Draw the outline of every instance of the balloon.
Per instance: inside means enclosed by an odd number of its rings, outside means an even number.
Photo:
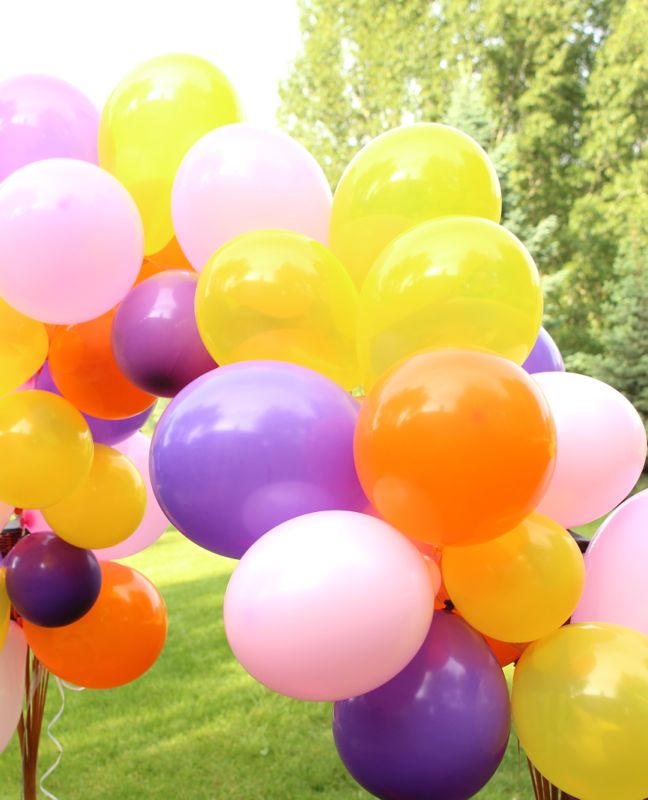
[[[64,626],[76,621],[91,609],[98,597],[101,586],[101,573],[97,559],[90,551],[74,547],[51,533],[32,533],[21,539],[11,550],[6,560],[7,572],[7,588],[12,603],[21,616],[34,624],[46,627]]]
[[[167,617],[163,599],[152,583],[137,571],[127,566],[110,562],[101,562],[102,586],[97,602],[84,617],[68,626],[53,628],[44,628],[25,621],[24,628],[28,643],[36,656],[50,671],[61,679],[86,688],[103,689],[124,685],[138,678],[154,664],[163,649],[167,628]]]
[[[272,359],[292,362],[318,371],[350,390],[359,384],[355,347],[357,292],[343,266],[323,245],[305,236],[288,231],[257,231],[240,236],[220,249],[208,262],[201,275],[196,296],[196,317],[201,336],[213,358],[220,364],[257,359]]]
[[[336,703],[334,711],[333,732],[340,757],[355,780],[376,797],[403,800],[464,800],[474,795],[494,774],[505,753],[510,730],[510,709],[507,685],[498,663],[481,637],[456,616],[443,612],[435,615],[425,642],[414,658],[395,678],[369,694]]]
[[[258,540],[246,553],[232,575],[225,594],[224,615],[227,638],[236,658],[254,678],[276,692],[305,700],[328,701],[345,698],[376,688],[399,672],[417,652],[427,633],[433,613],[433,590],[425,562],[412,543],[386,523],[375,518],[348,511],[322,511],[286,521]]]
[[[538,387],[520,367],[498,356],[471,351],[442,350],[420,354],[402,362],[375,385],[360,409],[355,436],[355,460],[359,478],[370,502],[389,523],[410,537],[440,546],[475,544],[500,536],[518,525],[537,505],[551,476],[555,457],[555,435],[550,413]]]
[[[446,547],[443,552],[442,571],[445,585],[453,603],[464,619],[481,633],[506,642],[527,642],[543,638],[566,622],[576,607],[583,588],[585,574],[582,555],[571,535],[558,524],[538,514],[532,514],[517,526],[498,538],[470,547]]]
[[[372,141],[355,156],[343,174],[335,192],[331,217],[330,234],[331,248],[345,265],[359,287],[381,251],[400,234],[419,223],[442,216],[456,215],[485,218],[499,223],[501,212],[501,191],[495,170],[488,156],[475,140],[457,129],[445,125],[424,123],[397,128],[383,134]]]
[[[193,146],[181,164],[174,184],[172,200],[173,220],[178,241],[189,260],[197,270],[201,270],[213,253],[231,239],[243,233],[263,229],[285,229],[304,234],[326,245],[331,203],[331,192],[325,175],[311,154],[300,144],[282,132],[267,130],[247,124],[237,124],[220,128],[209,133]]]
[[[13,173],[0,184],[0,294],[6,302],[29,317],[49,323],[68,324],[83,322],[106,312],[123,298],[137,277],[143,257],[143,237],[141,221],[132,198],[119,182],[97,166],[70,159],[51,159],[30,164]]]
[[[548,332],[543,328],[540,329],[537,339],[529,355],[522,365],[525,370],[531,374],[543,372],[564,372],[565,368],[562,356],[556,344]]]
[[[99,118],[98,111],[85,95],[69,83],[54,77],[43,75],[22,75],[0,83],[0,181],[19,168],[32,162],[57,157],[74,158],[93,163],[97,163],[97,134]]]
[[[601,625],[568,625],[529,647],[517,665],[514,676],[512,699],[513,721],[522,746],[529,758],[541,773],[557,787],[577,797],[589,800],[636,800],[648,796],[648,769],[645,752],[645,732],[648,727],[648,637],[621,626]]]
[[[104,419],[87,414],[83,414],[92,435],[94,442],[113,446],[129,438],[145,425],[155,407],[155,403],[148,408],[134,416],[116,420]],[[61,395],[52,378],[48,362],[45,363],[35,379],[35,388]]]
[[[116,450],[101,444],[96,444],[91,471],[74,491],[56,504],[45,508],[43,512],[46,521],[56,534],[70,544],[80,548],[103,548],[118,544],[135,532],[142,520],[146,503],[146,488],[142,477],[133,463],[125,456]]]
[[[168,54],[151,59],[132,70],[113,91],[103,110],[99,131],[99,158],[101,166],[113,173],[135,198],[144,222],[147,254],[161,251],[173,237],[170,202],[173,181],[182,159],[193,144],[209,131],[220,126],[239,121],[243,115],[233,87],[225,75],[209,61],[194,55]]]
[[[73,492],[88,474],[93,458],[93,442],[87,425],[78,411],[66,400],[46,392],[32,390],[8,395],[0,399],[0,500],[19,508],[42,508],[57,502]]]
[[[14,511],[14,507],[13,505],[2,503],[0,500],[0,534],[10,518]]]
[[[579,526],[597,519],[610,511],[626,497],[640,477],[646,458],[646,433],[639,414],[624,396],[607,384],[590,377],[574,373],[551,372],[538,374],[533,376],[546,398],[555,421],[557,438],[557,453],[556,468],[547,490],[538,507],[539,512],[554,519],[567,528]]]
[[[637,630],[648,636],[648,490],[644,490],[627,500],[608,517],[592,539],[585,555],[586,578],[584,591],[572,618],[572,622],[596,622],[613,623]]]
[[[21,629],[15,622],[11,622],[4,647],[0,647],[0,754],[4,751],[9,743],[18,725],[23,708],[27,648],[24,635]]]
[[[46,330],[43,324],[25,316],[0,299],[0,395],[13,391],[26,382],[41,366],[46,358],[49,344]]]
[[[193,271],[193,267],[182,250],[175,236],[174,236],[168,244],[161,250],[157,253],[150,255],[145,261],[162,268],[171,269],[180,269]]]
[[[198,279],[195,273],[177,270],[151,277],[130,291],[117,310],[112,327],[112,351],[119,368],[128,379],[142,390],[154,395],[172,397],[194,379],[216,367],[199,335],[194,312],[194,301]]]
[[[119,368],[111,348],[111,333],[115,310],[91,321],[59,330],[50,345],[49,364],[52,378],[62,395],[72,402],[80,411],[104,419],[122,419],[138,415],[153,405],[155,398],[132,384]]]
[[[527,646],[524,644],[517,644],[500,641],[484,635],[484,639],[502,668],[518,661]]]
[[[360,511],[367,505],[356,475],[353,460],[353,433],[358,411],[356,402],[342,389],[323,376],[305,368],[281,362],[259,361],[226,366],[200,377],[181,392],[166,409],[157,426],[152,440],[151,463],[152,483],[160,505],[171,522],[192,541],[221,555],[238,558],[262,535],[280,523],[309,512],[331,509]]]
[[[139,552],[154,543],[168,527],[169,523],[158,503],[152,488],[149,470],[149,454],[151,441],[148,436],[138,433],[115,447],[133,462],[142,476],[146,489],[146,506],[143,519],[136,531],[129,537],[113,547],[95,550],[95,555],[101,560],[109,560],[125,558]]]
[[[11,608],[11,604],[6,587],[6,569],[3,563],[2,557],[0,555],[0,654],[5,643],[9,629]]]
[[[394,363],[423,349],[450,347],[485,350],[501,355],[521,364],[528,355],[537,337],[542,315],[542,293],[537,269],[527,250],[513,234],[491,221],[476,218],[452,217],[427,222],[405,233],[384,250],[367,276],[360,294],[358,310],[358,356],[365,387],[369,386]]]

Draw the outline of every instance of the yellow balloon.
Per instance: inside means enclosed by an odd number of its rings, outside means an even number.
[[[2,650],[9,629],[11,604],[6,589],[6,568],[0,567],[0,650]]]
[[[488,156],[475,140],[457,129],[441,124],[422,123],[391,130],[373,140],[354,157],[343,174],[334,195],[330,227],[330,247],[342,261],[360,288],[377,255],[398,235],[421,222],[447,215],[476,216],[499,222],[502,208],[500,185],[493,165]]]
[[[49,338],[44,324],[27,317],[13,308],[0,298],[0,396],[13,391],[34,375],[44,362],[48,352]]]
[[[102,444],[96,444],[94,457],[89,474],[74,492],[56,504],[44,509],[43,516],[57,535],[69,543],[81,548],[90,549],[111,547],[123,541],[135,531],[143,518],[146,502],[146,489],[142,476],[130,459],[114,449]]]
[[[39,509],[57,502],[74,490],[89,473],[94,447],[88,425],[80,413],[65,399],[49,392],[31,390],[10,394],[0,399],[0,500],[18,508],[32,508]]]
[[[123,183],[135,199],[144,222],[146,254],[156,253],[164,248],[173,237],[171,210],[171,191],[174,178],[182,159],[194,143],[209,131],[222,125],[242,121],[242,112],[234,88],[224,74],[207,60],[193,55],[171,54],[154,58],[132,70],[113,91],[102,113],[99,131],[99,163]]]
[[[221,365],[245,360],[270,359],[292,362],[318,371],[350,390],[358,385],[355,337],[357,293],[352,281],[340,262],[327,248],[309,237],[289,231],[257,231],[239,236],[217,251],[201,273],[196,294],[196,319],[203,342],[214,359]]]
[[[610,624],[567,625],[526,650],[515,670],[512,695],[513,718],[519,739],[530,760],[546,778],[565,792],[585,800],[639,800],[648,796],[648,761],[646,757],[646,733],[648,729],[648,637],[636,631]]]
[[[531,642],[546,636],[564,624],[574,611],[583,589],[585,574],[583,558],[577,544],[569,533],[557,523],[539,514],[532,514],[515,528],[502,536],[474,546],[443,548],[442,572],[446,590],[457,609],[470,625],[489,637],[506,642]]]
[[[535,263],[522,243],[512,234],[494,222],[473,217],[447,217],[421,224],[401,236],[385,249],[369,273],[360,293],[358,313],[358,353],[361,373],[366,389],[389,368],[402,359],[422,350],[436,348],[454,348],[487,350],[522,364],[532,349],[540,328],[543,304],[539,275]]]

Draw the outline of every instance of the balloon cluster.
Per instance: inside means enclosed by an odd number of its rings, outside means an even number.
[[[128,457],[138,436],[113,450],[102,436],[137,430],[156,396],[173,397],[156,427],[150,451],[150,485],[165,516],[189,539],[216,553],[239,560],[225,594],[226,634],[236,658],[261,684],[293,698],[335,702],[333,732],[340,756],[356,780],[379,798],[464,800],[479,790],[495,772],[506,750],[512,716],[529,759],[557,786],[581,797],[643,798],[648,788],[640,731],[648,721],[648,623],[645,613],[646,564],[635,559],[648,512],[645,493],[627,502],[601,529],[585,560],[569,529],[611,512],[632,491],[646,460],[646,433],[632,405],[609,385],[565,370],[558,349],[542,326],[541,278],[526,247],[501,222],[499,179],[486,153],[468,135],[448,126],[422,123],[389,131],[368,144],[350,163],[333,196],[317,161],[289,136],[243,123],[234,90],[219,70],[197,57],[165,55],[134,70],[112,93],[99,122],[99,169],[83,132],[91,113],[70,87],[48,150],[33,155],[45,137],[25,137],[8,171],[30,161],[0,182],[0,322],[14,338],[1,355],[11,367],[0,403],[0,498],[12,507],[41,509],[53,531],[21,540],[9,556],[7,588],[37,654],[55,640],[47,666],[65,676],[69,651],[83,665],[97,619],[127,640],[134,674],[150,662],[133,656],[162,626],[154,597],[127,568],[102,561],[103,586],[97,601],[98,569],[88,549],[132,542],[148,494]],[[51,629],[46,617],[30,620],[27,606],[39,598],[31,551],[46,547],[88,574],[70,590],[62,567],[53,580],[47,614],[79,607],[77,593],[92,607],[77,622]],[[112,667],[104,663],[83,674],[86,685],[106,685]],[[38,104],[25,88],[4,85],[16,103]],[[511,705],[502,666],[517,661]],[[37,391],[13,391],[38,368]]]

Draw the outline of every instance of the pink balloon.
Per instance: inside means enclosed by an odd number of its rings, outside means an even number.
[[[43,159],[59,157],[79,159],[97,164],[97,144],[99,113],[89,99],[74,86],[58,78],[45,75],[23,75],[8,80],[0,84],[0,181],[22,166]]]
[[[31,533],[42,532],[47,532],[52,530],[42,514],[39,510],[30,509],[28,510],[24,510],[21,517],[24,525]]]
[[[557,457],[555,470],[546,493],[538,507],[538,512],[551,518],[567,528],[586,524],[608,513],[628,495],[640,476],[646,460],[646,434],[640,416],[628,400],[616,390],[601,381],[580,374],[565,372],[546,372],[533,375],[546,397],[556,424],[557,442]]]
[[[4,645],[0,650],[0,754],[4,751],[9,743],[18,724],[22,711],[24,696],[24,685],[27,647],[25,638],[21,628],[14,622],[10,622],[8,633]]]
[[[30,317],[49,323],[70,324],[90,320],[110,310],[124,297],[137,278],[143,257],[143,228],[136,205],[127,191],[112,175],[92,164],[72,159],[50,159],[33,163],[14,172],[0,184],[0,294],[6,302]]]
[[[407,665],[424,642],[433,614],[434,596],[430,573],[416,546],[385,522],[359,513],[347,511],[321,511],[294,518],[269,531],[246,552],[233,574],[225,594],[224,613],[226,634],[236,658],[253,677],[274,691],[304,700],[331,701],[366,693],[391,679]]]
[[[229,240],[245,232],[262,229],[284,229],[299,232],[326,244],[332,197],[326,177],[315,159],[302,145],[283,133],[242,123],[223,126],[206,134],[187,153],[177,173],[172,194],[172,213],[176,236],[185,254],[197,270],[201,270],[212,254]]]
[[[155,542],[167,528],[169,524],[156,499],[151,484],[149,469],[149,461],[150,439],[145,435],[139,432],[122,442],[114,445],[115,449],[130,458],[142,475],[146,487],[147,499],[145,512],[142,521],[136,531],[124,541],[112,547],[93,551],[99,560],[113,560],[125,558],[141,551]]]
[[[600,622],[617,624],[637,630],[648,636],[648,490],[644,490],[626,501],[613,512],[597,531],[585,554],[586,579],[584,591],[578,606],[572,617],[573,623]]]
[[[6,525],[14,510],[14,507],[1,502],[0,503],[0,533]]]

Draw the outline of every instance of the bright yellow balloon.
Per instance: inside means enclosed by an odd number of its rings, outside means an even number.
[[[342,261],[360,287],[377,256],[395,237],[421,222],[447,215],[457,215],[482,217],[499,223],[502,205],[500,186],[494,167],[488,156],[475,140],[457,129],[441,124],[421,123],[391,130],[373,140],[353,158],[342,177],[334,195],[330,228],[330,247]]]
[[[121,181],[134,197],[144,221],[146,254],[156,253],[164,248],[172,238],[171,197],[172,184],[181,161],[192,145],[206,133],[222,125],[242,121],[242,112],[234,88],[224,74],[207,60],[193,55],[171,54],[154,58],[132,70],[113,91],[103,111],[99,132],[99,163]]]
[[[565,792],[585,800],[638,800],[648,797],[648,760],[646,756],[646,733],[648,729],[648,638],[640,633],[620,626],[605,624],[568,625],[526,650],[515,670],[512,695],[513,720],[522,746],[531,761],[546,778]]]
[[[6,568],[0,567],[0,650],[2,650],[9,629],[11,604],[6,589]]]
[[[36,373],[45,361],[49,344],[48,334],[44,324],[27,317],[9,305],[0,298],[0,396],[16,389]]]
[[[0,399],[0,500],[15,507],[39,509],[57,502],[73,491],[87,475],[91,466],[94,447],[89,428],[83,416],[65,399],[49,392],[29,390],[10,394]]]
[[[543,304],[539,275],[535,263],[522,243],[503,227],[484,219],[461,217],[448,217],[421,224],[401,236],[385,249],[369,273],[360,293],[358,313],[358,354],[365,390],[393,364],[422,350],[437,348],[454,348],[486,350],[522,364],[533,347],[541,324]]]
[[[142,520],[146,503],[146,489],[142,476],[130,459],[116,450],[105,445],[96,444],[94,457],[89,474],[76,490],[58,503],[43,510],[43,516],[57,535],[69,543],[81,548],[91,549],[111,547],[123,541],[135,531]]]
[[[569,533],[557,523],[539,514],[532,514],[515,528],[502,536],[474,546],[443,548],[442,573],[448,594],[459,612],[470,625],[489,637],[506,642],[531,642],[548,635],[565,623],[574,611],[583,589],[585,574],[583,558],[577,544]]]
[[[348,274],[335,256],[325,247],[309,237],[289,231],[257,231],[239,236],[216,252],[200,275],[196,295],[196,319],[203,342],[214,359],[221,365],[245,360],[270,359],[292,362],[320,372],[349,390],[359,385],[355,346],[355,331],[357,307],[357,292]]]

